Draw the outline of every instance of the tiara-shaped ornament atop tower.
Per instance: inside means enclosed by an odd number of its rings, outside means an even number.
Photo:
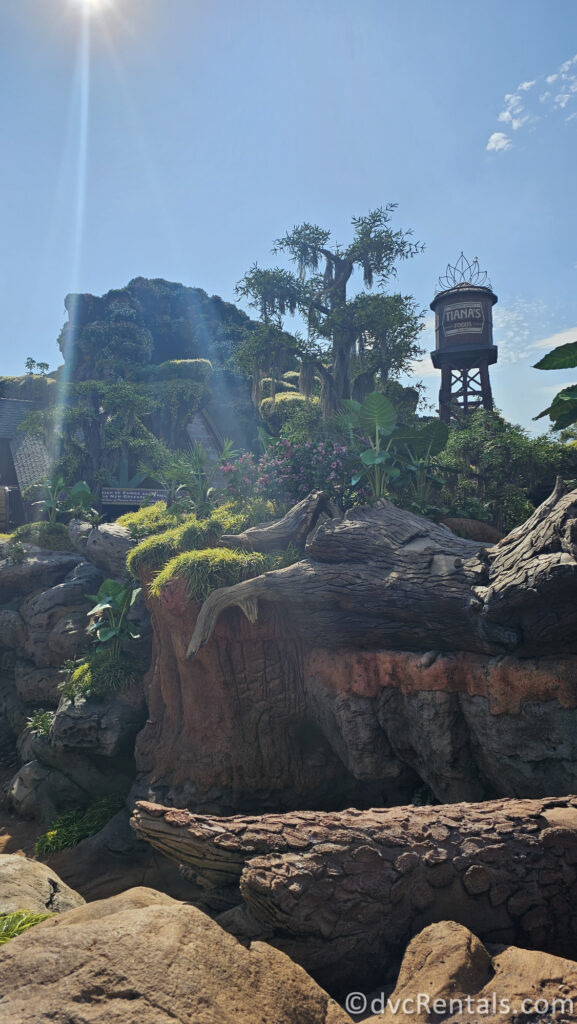
[[[471,262],[467,260],[462,251],[455,265],[448,264],[445,275],[439,277],[436,292],[448,290],[465,285],[471,285],[477,287],[492,287],[486,271],[481,271],[477,256]]]

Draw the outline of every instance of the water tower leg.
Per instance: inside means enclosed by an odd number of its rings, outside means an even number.
[[[441,421],[449,423],[451,416],[451,389],[452,379],[450,366],[444,366],[441,372],[441,388],[439,394],[439,414]]]
[[[493,411],[493,403],[489,372],[488,363],[484,362],[479,366],[482,395],[482,400],[483,408],[490,411]]]

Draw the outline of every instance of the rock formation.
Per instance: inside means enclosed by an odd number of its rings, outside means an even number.
[[[83,897],[66,885],[54,871],[45,865],[16,854],[1,854],[0,859],[0,914],[8,914],[24,909],[32,913],[59,913],[83,905],[84,901]]]
[[[45,1024],[53,1020],[156,1024],[210,1024],[233,1020],[239,1024],[253,1024],[257,1021],[290,1024],[350,1024],[350,1017],[296,965],[280,952],[258,941],[247,949],[197,909],[150,889],[132,889],[122,895],[75,909],[41,923],[5,945],[0,964],[0,1024]]]
[[[493,547],[485,548],[385,502],[328,519],[324,495],[313,495],[281,522],[222,539],[227,545],[269,549],[289,539],[305,545],[305,558],[294,565],[212,593],[201,608],[188,597],[184,580],[172,580],[157,599],[148,598],[155,631],[154,671],[148,689],[149,719],[136,744],[141,796],[207,813],[406,804],[425,786],[440,802],[562,794],[577,789],[577,560],[577,490],[566,495],[561,484],[529,521]]]
[[[577,797],[541,800],[503,801],[430,807],[292,813],[254,817],[215,818],[139,802],[133,816],[133,827],[156,848],[183,865],[195,882],[205,887],[207,901],[230,909],[221,913],[220,923],[239,936],[265,939],[288,954],[331,991],[378,983],[400,960],[408,941],[427,924],[448,918],[468,926],[485,941],[526,945],[571,957],[577,937]]]
[[[430,1024],[431,1019],[441,1020],[446,1024],[460,1024],[464,1020],[481,1020],[487,1024],[516,1024],[520,1021],[545,1021],[549,1024],[565,1024],[577,1016],[577,963],[542,953],[513,947],[486,947],[469,930],[454,922],[446,921],[426,927],[410,944],[405,954],[395,990],[388,998],[376,993],[366,1000],[363,995],[348,1002],[352,1006],[371,1008],[376,1015],[366,1019],[365,1024]]]

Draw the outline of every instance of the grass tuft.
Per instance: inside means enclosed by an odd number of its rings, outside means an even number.
[[[0,945],[4,944],[10,940],[23,933],[31,927],[54,915],[47,913],[33,913],[27,910],[22,909],[14,912],[0,914]]]
[[[125,804],[125,796],[118,794],[104,797],[83,810],[79,809],[68,811],[57,817],[51,824],[46,833],[39,837],[35,846],[36,855],[44,856],[58,852],[64,849],[74,847],[83,840],[95,834],[103,828],[108,822]]]

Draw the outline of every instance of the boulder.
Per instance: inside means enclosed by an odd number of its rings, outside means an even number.
[[[28,555],[22,563],[13,564],[3,561],[0,565],[0,604],[4,604],[40,589],[48,589],[61,582],[80,560],[79,554],[70,552],[46,551],[36,548],[29,551]]]
[[[146,711],[142,683],[140,682],[124,691],[109,693],[62,701],[51,727],[51,742],[54,749],[64,751],[70,750],[89,755],[98,755],[109,758],[124,754],[132,753],[135,736],[142,727],[146,719]]]
[[[10,913],[23,909],[35,913],[60,913],[85,904],[83,897],[66,885],[52,869],[45,865],[17,854],[0,854],[0,914]]]
[[[135,542],[126,528],[114,523],[105,523],[92,528],[86,537],[84,548],[85,557],[94,565],[103,571],[106,577],[121,579],[127,577],[126,558],[128,552]]]
[[[257,1021],[285,1024],[351,1024],[348,1015],[297,966],[281,953],[260,942],[247,949],[196,908],[149,889],[137,888],[109,899],[78,908],[36,926],[6,945],[0,964],[1,1024],[44,1024],[56,1020],[89,1020],[93,1024],[132,1024],[137,1021],[149,1024],[213,1024],[233,1020],[238,1024],[253,1024]]]
[[[47,823],[64,810],[82,808],[104,796],[128,792],[133,778],[133,763],[131,758],[91,758],[65,750],[54,749],[47,737],[31,734],[28,729],[19,737],[18,744],[20,755],[32,758],[22,765],[9,783],[8,800],[15,811],[25,817]]]
[[[16,691],[13,678],[7,675],[0,675],[0,741],[3,736],[8,742],[8,738],[14,738],[26,727],[27,710]]]
[[[60,667],[65,660],[74,660],[88,648],[90,640],[86,632],[88,622],[86,614],[94,602],[87,594],[97,591],[103,575],[93,566],[85,562],[73,569],[60,584],[35,594],[21,604],[20,613],[26,625],[28,633],[23,653],[38,667]]]
[[[65,678],[65,673],[57,668],[47,666],[38,668],[33,662],[23,659],[18,659],[15,664],[14,675],[16,691],[19,697],[25,704],[35,708],[41,706],[57,706],[60,699],[58,688]]]
[[[0,609],[0,645],[10,649],[21,647],[24,643],[26,632],[26,628],[24,622],[19,614],[16,610],[5,608]]]
[[[375,1013],[364,1024],[428,1024],[432,1020],[441,1020],[446,1024],[460,1024],[464,1020],[481,1020],[489,1024],[516,1024],[520,1021],[543,1021],[562,1024],[577,1017],[577,963],[533,950],[505,947],[486,947],[466,927],[451,921],[443,921],[429,926],[413,939],[405,954],[395,990],[389,997],[374,993],[367,999],[348,1000],[351,1009],[365,1006]]]

